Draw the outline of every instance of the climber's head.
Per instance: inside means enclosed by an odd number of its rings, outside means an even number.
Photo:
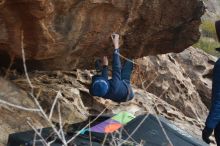
[[[101,78],[99,78],[95,80],[92,85],[92,92],[94,96],[97,96],[102,97],[106,95],[109,89],[109,85],[108,81],[105,80]]]

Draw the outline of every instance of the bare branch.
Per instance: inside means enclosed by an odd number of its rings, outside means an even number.
[[[5,80],[8,76],[11,68],[14,62],[15,56],[14,55],[12,56],[11,57],[10,63],[5,74],[4,78]],[[1,5],[1,4],[0,3],[0,5]]]
[[[119,146],[120,146],[126,142],[127,140],[128,142],[128,138],[129,140],[132,136],[138,129],[148,117],[150,115],[148,114],[146,115],[145,116],[138,125],[133,131],[132,133],[127,136],[129,137],[125,139],[124,142],[120,143]]]
[[[68,146],[66,145],[66,141],[62,138],[62,136],[58,131],[56,128],[56,126],[50,121],[49,117],[48,117],[43,109],[37,99],[34,95],[34,88],[33,84],[32,84],[28,74],[26,64],[25,53],[24,49],[23,36],[24,38],[23,33],[23,32],[22,30],[21,37],[21,47],[22,53],[23,65],[26,78],[28,83],[31,88],[30,96],[34,99],[35,103],[38,107],[40,111],[40,112],[43,116],[45,120],[49,123],[53,130],[57,135],[64,145],[64,146]],[[54,108],[56,102],[53,103],[55,104],[51,107]],[[31,124],[30,126],[33,128],[34,128]],[[34,129],[35,131],[36,133],[36,129]],[[49,114],[52,115],[52,113]],[[53,109],[52,110],[53,112]]]
[[[64,145],[68,145],[67,144],[64,133],[63,129],[62,118],[61,112],[60,109],[60,104],[58,101],[58,108],[59,122],[60,130],[59,130],[61,134],[62,140],[64,143]]]
[[[35,132],[33,140],[33,146],[36,146],[36,140],[37,134]]]
[[[149,83],[147,87],[144,87],[145,92],[151,85],[152,84],[154,83],[159,76],[156,72],[156,77]]]
[[[27,122],[28,124],[35,132],[41,139],[44,145],[45,144],[47,146],[49,146],[46,141],[42,136],[41,133],[41,129],[39,133],[38,131],[28,120]]]
[[[169,137],[166,132],[166,131],[161,122],[162,121],[160,121],[158,116],[156,116],[158,122],[160,126],[163,131],[164,134],[170,145],[170,146],[174,146],[173,145]],[[160,98],[166,93],[169,88],[168,88],[160,95],[159,99]],[[155,104],[156,106],[156,103]],[[156,113],[156,115],[157,115],[157,114]]]
[[[104,139],[101,146],[105,146],[104,145],[107,138],[108,133],[105,133]]]
[[[63,143],[64,145],[65,143],[62,138],[62,137],[56,128],[56,127],[49,119],[45,112],[42,108],[38,101],[34,96],[33,98],[36,104],[40,110],[40,111],[44,118],[50,125],[55,133],[56,133],[59,138]],[[33,96],[32,94],[31,96]]]
[[[23,31],[21,31],[21,46],[22,54],[23,64],[25,75],[29,85],[30,85],[31,89],[31,94],[33,94],[33,91],[34,87],[31,82],[27,71],[26,62],[25,55],[24,46],[24,42],[23,44],[24,40],[23,42],[24,36],[23,35]]]
[[[1,99],[0,98],[0,103],[10,106],[14,108],[21,109],[22,110],[36,112],[40,112],[40,109],[32,108],[28,108],[18,105],[13,104],[8,102]]]
[[[60,96],[61,94],[59,90],[55,98],[52,106],[50,112],[49,116],[49,120],[51,120],[53,112],[54,112],[54,108],[56,104],[57,100]]]
[[[48,145],[50,145],[56,141],[56,139],[51,140],[53,141],[48,142]]]

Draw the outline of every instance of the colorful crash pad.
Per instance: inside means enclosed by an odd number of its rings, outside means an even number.
[[[130,113],[126,112],[121,112],[117,114],[109,119],[106,120],[90,128],[84,129],[83,129],[79,132],[82,134],[86,132],[87,131],[102,133],[111,133],[117,130],[135,118],[135,116]]]

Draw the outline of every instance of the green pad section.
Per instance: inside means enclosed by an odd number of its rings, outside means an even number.
[[[135,118],[136,117],[132,114],[127,112],[121,112],[111,118],[112,119],[119,122],[124,125],[131,121],[131,120]]]

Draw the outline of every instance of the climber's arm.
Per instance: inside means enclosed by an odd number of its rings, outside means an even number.
[[[102,75],[107,81],[108,79],[108,60],[107,56],[104,56],[103,59],[103,64]]]
[[[112,62],[112,77],[113,81],[115,79],[119,79],[120,81],[121,77],[121,65],[119,53],[119,35],[114,33],[111,35],[111,36],[114,46],[114,50]]]

